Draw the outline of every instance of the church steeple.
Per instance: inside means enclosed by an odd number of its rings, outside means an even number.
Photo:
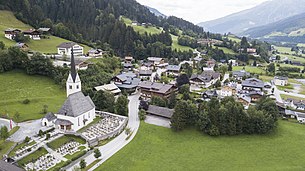
[[[75,66],[75,62],[74,58],[73,47],[71,50],[71,75],[74,82],[75,82],[75,81],[77,74]]]
[[[73,50],[72,48],[71,53],[71,65],[70,63],[71,70],[68,78],[66,84],[67,98],[70,95],[81,91],[81,81],[75,67],[75,62]]]

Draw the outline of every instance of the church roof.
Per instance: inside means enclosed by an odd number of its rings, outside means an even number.
[[[63,119],[57,119],[55,122],[56,125],[63,125],[64,126],[73,125],[73,123],[71,121]]]
[[[77,74],[75,66],[75,62],[74,57],[73,48],[71,51],[71,73],[70,73],[72,77],[74,84],[76,79]]]
[[[77,92],[75,93],[68,96],[68,97],[61,108],[58,113],[60,115],[64,115],[68,116],[75,117],[79,116],[95,108],[95,106],[93,102],[89,96],[85,96],[82,92]]]
[[[46,114],[44,118],[45,118],[49,121],[52,121],[56,119],[57,117],[52,113],[50,112]]]

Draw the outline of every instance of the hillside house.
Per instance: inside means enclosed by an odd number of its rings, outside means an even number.
[[[41,37],[41,33],[39,31],[32,29],[24,31],[23,32],[24,36],[28,36],[30,39],[35,40],[40,40],[41,39],[40,35]]]
[[[275,75],[273,82],[274,80],[274,84],[278,86],[284,86],[288,85],[288,77],[276,76]]]
[[[149,57],[147,58],[148,62],[149,62],[153,64],[155,66],[162,64],[164,64],[164,59],[163,58],[155,57]]]
[[[103,55],[103,50],[99,49],[91,49],[89,50],[87,55],[90,57],[96,58],[104,56]]]
[[[110,83],[116,84],[115,85],[122,91],[124,90],[131,94],[132,93],[136,92],[138,84],[140,83],[141,79],[137,78],[137,75],[133,73],[129,72],[127,73],[123,73],[116,76],[112,78]]]
[[[178,77],[180,73],[181,69],[181,66],[179,65],[168,65],[166,68],[166,74],[167,76],[171,76]]]
[[[145,99],[149,99],[153,96],[158,96],[162,98],[168,99],[171,93],[175,92],[177,91],[177,87],[173,85],[160,83],[155,83],[147,81],[142,81],[144,82],[140,82],[138,87],[141,93],[141,97]]]
[[[28,51],[29,50],[29,46],[25,43],[17,43],[13,46],[16,47],[24,51]]]
[[[121,90],[113,83],[109,84],[107,84],[100,86],[95,87],[94,89],[97,91],[105,91],[111,93],[115,96],[119,95],[121,94]]]
[[[17,29],[6,29],[4,32],[5,38],[12,40],[17,36],[17,34],[21,33],[21,30]]]
[[[130,63],[131,64],[134,60],[134,58],[130,56],[126,56],[124,59],[125,64],[126,63]]]
[[[151,105],[149,105],[148,110],[146,112],[147,115],[152,115],[168,119],[172,119],[171,118],[174,112],[174,109],[170,109],[168,108],[162,107]]]
[[[222,87],[220,92],[220,96],[224,97],[233,96],[236,94],[236,88],[228,85],[226,85]]]
[[[152,72],[153,74],[152,70],[141,70],[140,69],[139,74],[140,79],[145,80],[151,80],[152,76]]]
[[[245,71],[245,70],[242,70],[238,71],[233,71],[232,74],[233,77],[238,80],[243,80],[241,79],[246,78],[250,77],[251,74]]]
[[[264,82],[258,79],[254,78],[251,78],[247,79],[243,81],[242,82],[242,89],[245,90],[257,90],[262,91],[264,87]]]
[[[232,63],[232,66],[238,66],[239,65],[237,61],[235,60],[231,60],[233,59],[229,60],[228,59],[228,64]]]
[[[212,71],[205,71],[200,74],[192,74],[191,78],[190,79],[191,86],[197,87],[200,88],[207,88],[216,83],[217,80],[220,80],[220,73],[219,73]]]
[[[76,56],[80,56],[84,54],[83,51],[83,47],[74,42],[65,42],[57,46],[58,54],[61,55],[65,55],[70,56],[70,55],[72,51],[73,48],[73,54]]]

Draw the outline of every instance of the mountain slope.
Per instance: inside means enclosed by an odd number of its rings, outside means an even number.
[[[268,1],[261,4],[253,8],[236,13],[222,18],[197,24],[203,27],[207,30],[214,32],[223,33],[231,32],[237,34],[238,34],[248,29],[268,24],[302,13],[305,11],[305,0],[271,0],[273,1]]]
[[[159,17],[161,17],[166,18],[167,16],[156,9],[148,6],[146,6],[150,11],[152,13]]]
[[[291,42],[305,42],[305,13],[301,13],[303,14],[296,15],[283,20],[263,26],[250,29],[244,32],[243,34],[254,38],[262,38],[272,40],[279,40]]]

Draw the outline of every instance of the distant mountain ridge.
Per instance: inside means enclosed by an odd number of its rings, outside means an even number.
[[[305,0],[272,0],[263,3],[257,6],[250,9],[246,10],[233,14],[227,16],[222,18],[197,24],[198,25],[203,27],[207,30],[213,32],[222,33],[226,33],[230,32],[235,34],[239,34],[249,29],[279,21],[286,18],[303,13],[305,10]]]
[[[304,13],[297,15],[281,20],[277,22],[258,27],[252,28],[242,33],[244,35],[254,38],[259,38],[267,40],[276,41],[290,42],[301,43],[305,43],[305,13]]]
[[[167,16],[159,11],[159,10],[156,9],[148,6],[146,6],[150,11],[152,13],[159,17],[161,17],[166,18]]]

